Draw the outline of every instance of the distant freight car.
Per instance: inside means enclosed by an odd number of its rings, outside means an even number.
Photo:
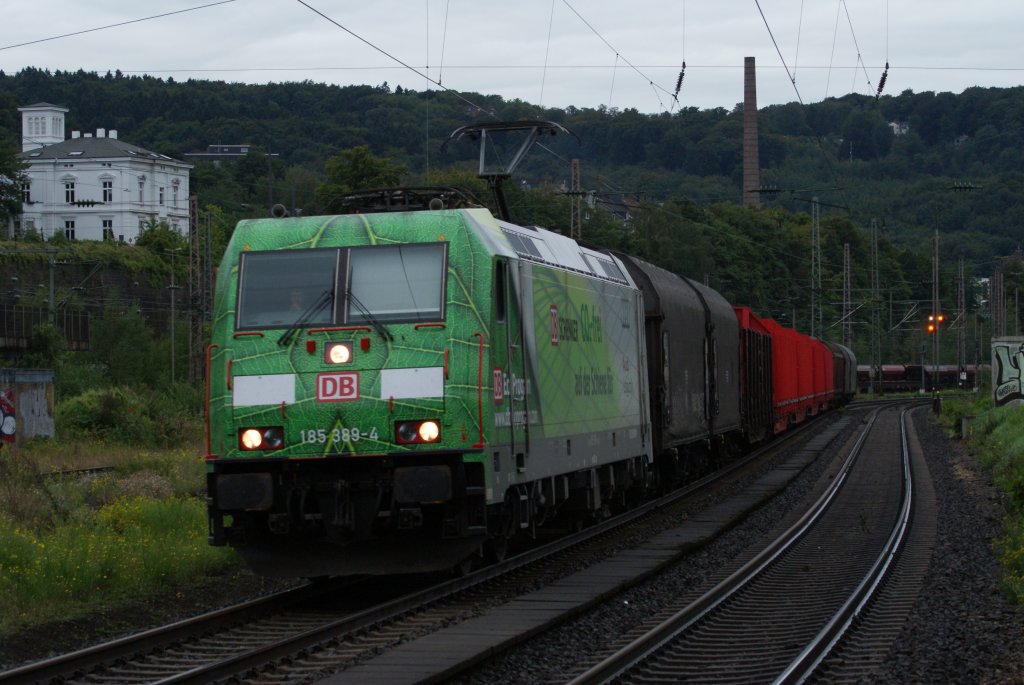
[[[939,365],[937,374],[935,365],[907,364],[882,364],[875,376],[873,384],[871,379],[869,365],[857,365],[857,387],[860,392],[865,393],[872,391],[879,393],[910,392],[931,392],[935,390],[972,389],[976,387],[978,379],[988,372],[988,365]]]

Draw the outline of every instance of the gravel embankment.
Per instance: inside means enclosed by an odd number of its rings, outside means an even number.
[[[995,541],[1000,535],[1004,512],[1000,494],[972,456],[957,443],[948,441],[928,415],[918,411],[915,423],[931,473],[939,509],[936,545],[923,590],[901,635],[896,641],[886,672],[880,673],[876,683],[1024,683],[1024,608],[1010,602],[1001,585],[1001,573]]]

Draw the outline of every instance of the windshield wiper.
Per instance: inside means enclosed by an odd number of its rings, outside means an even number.
[[[299,316],[281,336],[278,340],[278,345],[285,346],[291,343],[299,330],[304,326],[326,306],[330,302],[333,300],[333,294],[331,290],[326,290],[306,309]]]
[[[348,298],[355,305],[365,319],[374,326],[374,327],[383,338],[388,341],[394,340],[392,336],[385,326],[375,317],[371,313],[350,290],[346,293]]]

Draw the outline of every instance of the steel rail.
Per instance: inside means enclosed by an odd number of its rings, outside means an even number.
[[[906,425],[907,410],[903,409],[900,414],[901,448],[903,472],[903,493],[899,516],[883,549],[861,582],[843,605],[824,628],[817,634],[774,682],[777,685],[789,685],[803,682],[810,677],[843,636],[847,634],[854,621],[860,616],[874,596],[886,574],[901,549],[909,529],[913,503],[913,482]]]
[[[629,671],[649,656],[671,642],[750,583],[779,558],[793,545],[822,517],[845,482],[882,408],[876,408],[870,415],[867,423],[832,482],[803,516],[757,555],[692,603],[618,651],[571,680],[567,685],[586,685],[609,682]]]

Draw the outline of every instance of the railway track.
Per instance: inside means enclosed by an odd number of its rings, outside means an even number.
[[[515,611],[538,606],[530,591],[559,593],[557,579],[568,579],[602,558],[628,559],[627,542],[657,539],[671,523],[688,518],[690,508],[712,488],[734,488],[753,471],[770,469],[767,465],[787,446],[806,437],[806,430],[758,451],[723,471],[628,513],[477,572],[360,610],[331,608],[333,594],[363,594],[359,585],[329,589],[314,587],[204,617],[0,674],[0,682],[125,683],[208,683],[231,678],[232,682],[302,682],[348,665],[355,683],[362,677],[360,670],[397,645],[440,634],[457,623],[473,631],[472,622],[496,610]],[[583,581],[588,591],[573,601],[555,601],[560,606],[543,610],[525,631],[506,623],[508,635],[492,636],[479,650],[466,644],[467,658],[436,660],[428,669],[453,674],[494,653],[496,646],[513,644],[555,622],[559,622],[679,557],[684,549],[702,545],[714,536],[715,530],[705,527],[687,539],[672,539],[619,573],[600,582]],[[728,513],[717,513],[721,527],[729,526],[761,500],[745,498]],[[836,425],[825,430],[830,437],[814,437],[818,445],[802,452],[804,463],[809,463],[840,430]],[[829,416],[807,427],[817,430],[834,419]],[[420,680],[421,669],[412,671],[411,680]],[[580,581],[564,581],[579,589]]]
[[[829,668],[825,682],[869,682],[871,665],[883,657],[888,646],[876,636],[893,633],[904,620],[908,592],[889,592],[888,602],[903,603],[903,612],[889,608],[875,611],[875,619],[865,620],[869,604],[886,589],[887,573],[897,585],[922,575],[929,556],[919,537],[908,553],[905,549],[914,502],[913,467],[907,441],[904,411],[879,408],[830,486],[807,513],[764,549],[710,589],[570,681],[574,685],[604,682],[794,683],[807,681],[824,664]],[[874,640],[843,642],[855,627],[876,620]],[[826,657],[842,644],[846,657],[828,662]],[[917,514],[924,524],[933,519],[926,510]]]

